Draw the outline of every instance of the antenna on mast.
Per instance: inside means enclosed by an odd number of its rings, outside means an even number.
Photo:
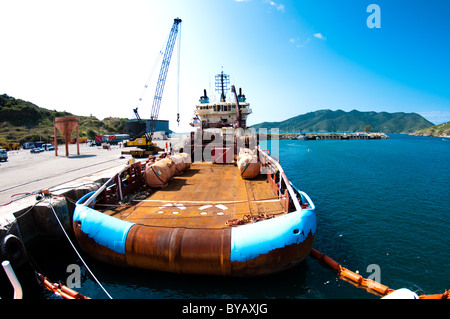
[[[225,102],[226,97],[226,93],[229,89],[230,80],[230,76],[226,74],[223,73],[223,70],[221,73],[215,76],[215,86],[216,92],[220,92],[220,102]]]

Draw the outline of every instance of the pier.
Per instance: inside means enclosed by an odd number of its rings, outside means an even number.
[[[355,132],[348,133],[346,132],[320,132],[298,133],[279,133],[279,139],[290,140],[367,140],[386,139],[390,138],[384,133],[377,133]],[[268,133],[266,138],[270,139],[271,135],[272,134]]]

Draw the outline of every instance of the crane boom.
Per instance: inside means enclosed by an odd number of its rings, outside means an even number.
[[[140,133],[134,133],[130,140],[130,141],[124,143],[124,147],[137,147],[137,150],[126,151],[122,151],[122,154],[128,154],[134,157],[145,157],[152,154],[155,154],[159,151],[163,151],[156,144],[152,143],[153,134],[154,134],[165,84],[172,54],[180,27],[181,19],[175,18],[165,47],[161,68],[157,82],[155,94],[153,101],[149,126],[149,129],[147,130],[145,122],[141,119],[138,113],[137,108],[133,109],[138,122],[141,126],[136,131]]]
[[[151,142],[155,128],[159,113],[160,106],[164,89],[166,79],[171,58],[172,54],[179,28],[182,19],[176,18],[171,29],[165,50],[162,62],[161,68],[157,82],[156,90],[153,102],[150,120],[150,134],[146,137]]]
[[[239,100],[237,95],[236,90],[234,85],[233,84],[231,88],[233,95],[234,93],[235,103],[236,103],[237,115],[236,127],[239,128],[246,126],[242,124],[242,113],[241,108],[239,104]],[[241,96],[240,94],[239,96]]]

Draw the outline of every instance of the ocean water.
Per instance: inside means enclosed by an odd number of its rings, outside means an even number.
[[[372,274],[373,265],[378,266],[380,282],[393,289],[407,288],[419,294],[430,294],[441,293],[450,288],[450,250],[448,246],[450,235],[449,183],[450,179],[450,139],[391,135],[389,140],[331,140],[309,141],[279,140],[279,158],[288,177],[296,186],[307,193],[315,203],[318,223],[314,248],[329,256],[345,267],[358,272],[366,278]],[[263,299],[267,298],[284,299],[374,299],[378,297],[339,279],[334,273],[309,256],[300,266],[281,273],[261,278],[241,279],[175,275],[162,273],[118,268],[98,262],[82,254],[84,260],[108,293],[115,299],[200,299],[204,298],[219,299]],[[108,299],[107,295],[91,277],[68,243],[63,239],[54,250],[50,248],[34,253],[33,258],[40,271],[53,281],[64,281],[69,275],[65,270],[70,263],[81,265],[81,287],[75,290],[92,298]],[[50,299],[55,297],[48,292],[35,289],[33,297]]]
[[[381,283],[393,289],[407,288],[419,294],[443,293],[450,285],[450,271],[447,266],[450,261],[450,250],[448,244],[450,237],[450,210],[449,203],[450,181],[450,140],[430,137],[416,137],[397,134],[386,140],[316,141],[280,141],[280,158],[286,171],[293,183],[307,192],[316,204],[318,217],[318,229],[314,247],[346,267],[366,277],[373,272],[367,266],[374,264],[379,266]],[[310,271],[319,275],[307,274],[307,278],[316,278],[311,297],[328,298],[367,298],[367,292],[353,287],[341,281],[326,280],[327,275],[307,261]]]

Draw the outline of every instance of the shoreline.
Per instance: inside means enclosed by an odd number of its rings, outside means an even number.
[[[440,135],[424,134],[411,133],[407,135],[414,136],[431,137],[442,138],[446,138],[450,139],[450,136],[446,135]]]

